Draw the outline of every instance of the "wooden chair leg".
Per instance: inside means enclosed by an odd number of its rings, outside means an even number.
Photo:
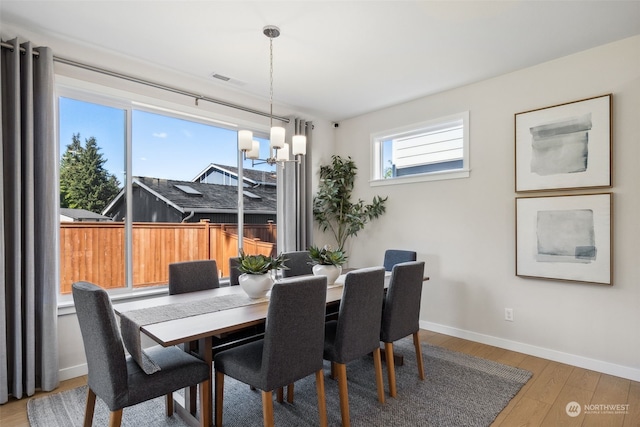
[[[291,404],[293,403],[294,399],[294,383],[292,383],[287,386],[287,402]]]
[[[413,334],[413,339],[416,353],[416,357],[418,369],[419,379],[424,380],[425,379],[425,375],[424,371],[422,354],[421,352],[421,348],[418,331]]]
[[[273,427],[274,425],[273,410],[272,391],[262,391],[263,415],[263,425],[266,427]],[[216,424],[217,427],[220,427],[221,425]]]
[[[114,411],[110,412],[110,414],[109,427],[120,427],[122,418],[123,409],[121,409]]]
[[[395,398],[397,394],[395,376],[395,366],[393,352],[393,343],[385,343],[385,352],[386,364],[388,373],[389,393],[391,397]]]
[[[378,399],[380,403],[385,403],[384,390],[383,377],[381,363],[381,352],[379,347],[373,351],[374,365],[376,375],[376,379],[378,394]]]
[[[94,414],[95,404],[96,400],[96,396],[94,392],[88,387],[88,391],[85,410],[84,427],[91,427]]]
[[[324,374],[323,369],[316,372],[316,383],[318,402],[318,409],[319,413],[320,427],[327,427],[328,423],[327,416],[326,404],[326,400],[324,386]],[[290,385],[293,386],[293,384]]]
[[[339,393],[341,415],[342,423],[342,427],[350,427],[349,403],[348,400],[348,390],[347,383],[346,366],[345,364],[335,363],[335,369],[338,381]]]
[[[334,380],[336,379],[336,364],[335,362],[331,362],[330,378]]]
[[[278,403],[283,403],[284,399],[284,394],[283,387],[279,387],[276,392],[276,399]]]
[[[168,393],[166,396],[166,416],[170,418],[173,414],[174,410],[172,393]]]
[[[215,415],[215,426],[220,427],[222,426],[223,410],[223,402],[224,380],[224,373],[217,371],[215,373],[215,403],[214,407]]]

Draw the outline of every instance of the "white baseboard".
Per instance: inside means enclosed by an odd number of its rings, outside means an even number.
[[[523,343],[504,339],[496,337],[425,321],[420,321],[420,328],[423,329],[489,345],[538,357],[587,369],[624,378],[635,381],[640,381],[640,369],[619,365],[604,361],[589,358]]]
[[[78,365],[61,369],[59,371],[59,381],[63,381],[85,375],[88,373],[88,369],[87,364]]]

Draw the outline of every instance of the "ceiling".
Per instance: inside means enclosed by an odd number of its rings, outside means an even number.
[[[19,1],[1,0],[0,19],[18,28],[27,28],[48,38],[77,41],[85,45],[146,61],[154,65],[203,79],[203,94],[215,98],[219,86],[269,99],[269,40],[261,31],[265,25],[277,25],[281,31],[280,37],[274,39],[274,114],[280,104],[336,122],[395,104],[493,77],[624,38],[640,34],[640,1],[326,1],[80,1]],[[212,78],[213,72],[230,78],[228,83]],[[21,36],[2,32],[3,37]]]

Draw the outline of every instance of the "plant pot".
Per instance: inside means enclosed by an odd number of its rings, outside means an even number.
[[[238,280],[241,288],[251,299],[264,298],[271,288],[274,282],[270,273],[260,274],[246,274],[246,273],[239,276]]]
[[[328,265],[322,265],[318,264],[313,266],[312,270],[314,275],[323,275],[327,277],[327,285],[333,285],[336,280],[340,275],[342,270],[342,266]]]

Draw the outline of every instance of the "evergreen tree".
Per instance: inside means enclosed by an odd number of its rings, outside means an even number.
[[[73,134],[71,144],[67,145],[66,150],[61,159],[60,172],[60,206],[70,208],[85,209],[99,214],[120,191],[120,184],[116,176],[108,172],[104,167],[106,161],[101,154],[95,137],[86,138],[84,148],[80,140],[80,134]]]

